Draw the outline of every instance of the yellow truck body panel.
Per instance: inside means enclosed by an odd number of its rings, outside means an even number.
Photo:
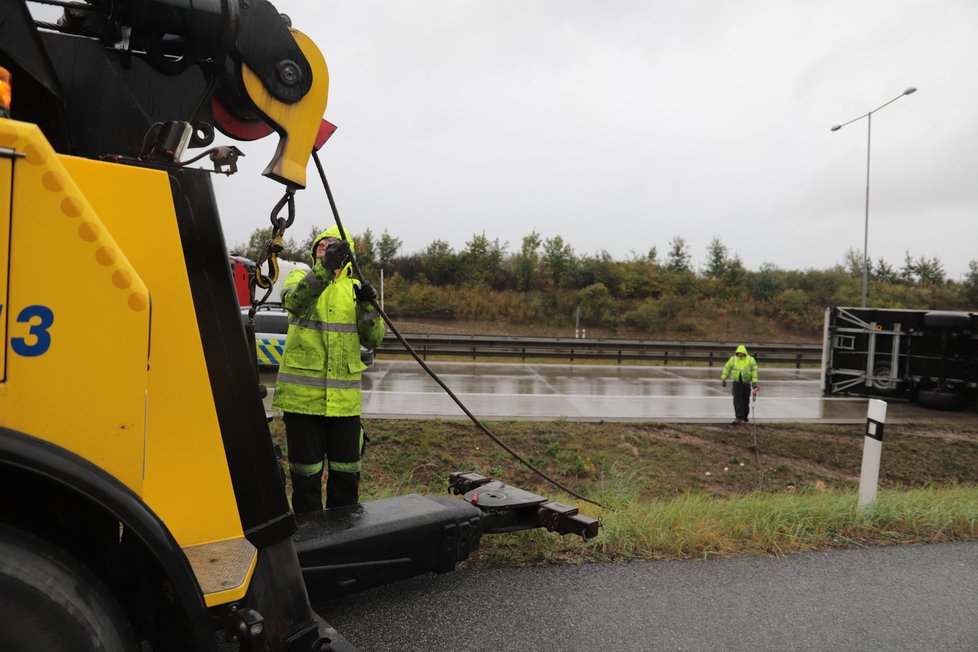
[[[34,125],[7,120],[0,122],[0,145],[21,154],[5,176],[11,214],[2,232],[9,237],[4,284],[9,288],[2,312],[5,323],[5,373],[0,403],[4,426],[50,441],[85,458],[113,475],[138,494],[143,492],[150,319],[149,289],[63,162]],[[105,323],[113,324],[112,332],[106,332]]]
[[[242,598],[257,560],[256,550],[244,539],[224,450],[181,247],[168,175],[161,171],[58,155],[35,126],[10,120],[0,121],[0,146],[15,151],[16,159],[0,158],[0,247],[11,253],[0,258],[0,328],[5,344],[0,362],[0,424],[56,444],[88,460],[124,483],[150,507],[184,550],[233,549],[220,563],[211,563],[206,555],[192,555],[192,564],[209,606]]]

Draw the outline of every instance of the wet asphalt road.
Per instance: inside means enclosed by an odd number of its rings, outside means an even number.
[[[701,561],[663,561],[608,565],[467,571],[411,579],[317,606],[317,610],[355,646],[365,651],[454,651],[687,650],[776,651],[791,650],[904,651],[978,650],[978,542],[842,550],[794,555],[781,559],[755,557]]]
[[[721,387],[718,367],[672,367],[597,365],[431,362],[430,366],[474,414],[482,419],[567,420],[617,420],[727,422],[734,416],[730,391]],[[363,412],[365,418],[466,418],[463,412],[415,361],[377,360],[364,375]],[[806,421],[853,423],[866,421],[867,400],[859,398],[822,398],[819,370],[761,369],[761,391],[752,411],[757,422]],[[892,400],[888,408],[887,421],[976,419],[974,413],[942,412]],[[274,373],[266,373],[263,381],[274,390]]]
[[[728,389],[721,388],[719,368],[552,364],[438,363],[430,365],[475,415],[486,419],[663,420],[729,420],[733,414],[732,399]],[[378,361],[367,377],[364,410],[366,416],[389,416],[400,415],[449,417],[462,415],[461,411],[420,366],[411,361]],[[820,396],[817,372],[809,370],[772,370],[764,374],[761,395],[755,408],[756,418],[815,419],[825,418],[826,411]],[[830,415],[855,416],[861,410],[865,418],[865,401],[829,404],[836,408]]]

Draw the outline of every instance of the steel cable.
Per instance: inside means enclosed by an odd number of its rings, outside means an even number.
[[[402,335],[379,304],[375,297],[370,302],[395,336],[408,352],[430,376],[448,395],[481,431],[527,468],[557,488],[578,499],[605,509],[611,509],[600,503],[585,497],[566,487],[537,468],[495,435],[476,417],[428,365]],[[329,185],[317,151],[313,150],[313,157],[328,199],[333,216],[340,233],[341,239],[346,240],[346,233],[343,226]],[[363,281],[363,276],[354,255],[351,259],[354,272],[358,280]]]
[[[760,461],[756,433],[756,393],[753,393],[751,399],[752,440],[756,466],[758,477],[758,491],[762,490],[763,486],[763,473]]]

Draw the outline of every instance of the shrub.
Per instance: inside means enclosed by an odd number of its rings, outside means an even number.
[[[606,286],[601,283],[595,283],[583,289],[577,294],[582,322],[588,325],[596,325],[613,326],[617,324],[619,308],[618,302],[614,299]]]

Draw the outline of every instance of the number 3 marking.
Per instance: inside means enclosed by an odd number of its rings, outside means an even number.
[[[30,323],[33,318],[41,320],[30,325],[29,334],[36,340],[32,343],[28,344],[25,338],[11,338],[11,346],[14,352],[25,357],[34,357],[44,354],[51,345],[51,337],[48,331],[54,321],[54,315],[49,307],[38,305],[24,307],[17,317],[17,322]]]

